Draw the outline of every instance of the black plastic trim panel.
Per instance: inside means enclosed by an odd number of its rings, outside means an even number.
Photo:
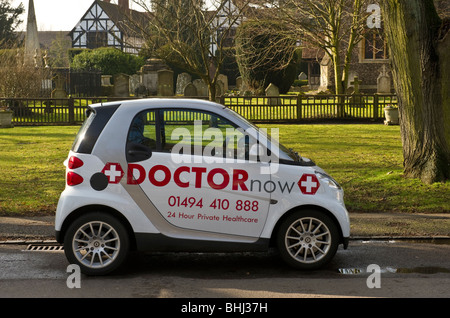
[[[137,250],[142,251],[165,252],[243,252],[258,251],[262,252],[268,250],[270,239],[259,239],[252,243],[225,241],[214,241],[202,240],[182,239],[172,238],[162,234],[140,233],[135,233],[135,235],[137,246]]]

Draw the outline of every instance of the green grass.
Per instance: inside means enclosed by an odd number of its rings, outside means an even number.
[[[418,180],[406,179],[402,177],[402,156],[399,127],[379,124],[359,125],[350,124],[338,125],[259,125],[265,128],[279,128],[281,143],[298,151],[301,155],[312,159],[340,182],[345,191],[345,199],[348,210],[352,212],[399,212],[450,213],[450,202],[447,197],[450,192],[450,182],[425,185]],[[0,215],[52,214],[55,210],[59,196],[64,187],[64,169],[63,162],[66,158],[79,126],[51,126],[49,127],[16,127],[12,129],[0,129]]]
[[[299,152],[302,156],[310,158],[335,178],[343,186],[345,193],[345,201],[349,211],[358,212],[414,212],[427,213],[450,212],[450,182],[426,185],[415,179],[404,179],[402,164],[403,160],[399,126],[387,126],[379,124],[351,125],[292,125],[280,126],[280,143]],[[266,125],[259,125],[263,127],[274,127]]]
[[[0,129],[0,214],[4,215],[25,214],[49,214],[54,213],[59,195],[64,188],[65,179],[63,162],[67,155],[79,127],[16,127],[12,129]]]

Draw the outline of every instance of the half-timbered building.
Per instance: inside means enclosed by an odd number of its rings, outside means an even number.
[[[140,29],[139,25],[144,25],[146,18],[145,13],[129,9],[129,0],[119,0],[118,4],[114,4],[107,0],[102,1],[95,0],[90,7],[69,34],[72,40],[72,48],[84,48],[93,49],[101,47],[113,47],[129,53],[137,53],[142,46],[143,40],[140,35]]]

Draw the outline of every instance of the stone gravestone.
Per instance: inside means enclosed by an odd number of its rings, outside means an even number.
[[[159,70],[161,71],[157,71],[158,77],[158,96],[173,96],[174,94],[173,79],[174,72],[170,70]]]
[[[222,84],[222,92],[223,94],[227,92],[228,90],[228,78],[227,76],[223,74],[219,74],[218,77],[218,82],[221,82]]]
[[[196,87],[197,91],[197,95],[200,96],[204,97],[205,96],[209,96],[208,87],[204,82],[204,81],[200,79],[197,79],[193,81],[193,85]]]
[[[355,76],[354,79],[350,84],[353,85],[354,90],[352,94],[349,99],[349,103],[353,105],[350,106],[355,107],[365,107],[364,102],[365,101],[363,97],[361,96],[360,87],[362,81],[359,80],[358,76]]]
[[[189,97],[196,97],[198,95],[197,90],[197,89],[194,84],[190,83],[188,83],[185,87],[183,93],[184,96]]]
[[[266,87],[265,94],[269,97],[268,100],[268,105],[278,105],[279,103],[279,98],[278,98],[274,96],[279,96],[279,88],[275,85],[272,83],[271,82],[267,88]]]
[[[130,94],[134,94],[136,90],[140,84],[140,76],[137,74],[135,74],[130,76],[130,85],[129,89]]]
[[[382,70],[380,74],[377,79],[377,93],[382,94],[390,94],[391,92],[391,80],[388,74],[386,69],[386,65],[383,65]]]
[[[52,92],[51,94],[51,98],[57,99],[60,98],[67,98],[67,94],[65,90],[64,89],[65,80],[63,76],[61,74],[57,74],[54,79],[55,83],[55,88]]]
[[[298,77],[299,80],[306,80],[308,79],[307,75],[303,72],[301,72]]]
[[[155,96],[158,92],[158,76],[157,71],[165,69],[168,69],[168,67],[163,61],[159,59],[152,58],[147,60],[145,66],[141,67],[140,74],[140,80],[141,84],[145,86],[147,90],[147,94]]]
[[[111,82],[111,80],[112,76],[110,75],[101,75],[101,82],[102,86],[108,86],[112,85]]]
[[[101,75],[102,93],[103,96],[112,96],[114,93],[114,87],[111,83],[111,81],[112,75]]]
[[[176,94],[179,95],[183,95],[185,87],[191,82],[191,75],[187,73],[182,73],[177,76],[176,90]]]
[[[236,78],[236,89],[239,91],[241,91],[243,87],[242,88],[243,82],[243,80],[241,76],[240,76]]]
[[[121,74],[123,73],[114,75],[114,96],[117,97],[129,97],[129,86],[130,88],[129,81],[129,76],[126,74]]]
[[[216,83],[216,97],[220,97],[221,96],[225,93],[224,84],[221,80],[218,80]]]
[[[66,81],[63,74],[57,74],[54,78],[55,84],[55,88],[51,93],[51,98],[54,99],[64,99],[60,101],[58,101],[58,105],[59,104],[66,106],[68,105],[68,100],[67,102],[68,95],[64,88],[65,82]],[[46,108],[46,112],[51,113],[51,106],[47,104]]]

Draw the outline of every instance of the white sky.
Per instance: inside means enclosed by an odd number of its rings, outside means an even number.
[[[34,0],[35,11],[38,30],[41,31],[71,31],[95,0]],[[25,13],[21,16],[21,20],[24,21],[20,30],[25,30],[28,13],[28,0],[12,0],[11,3],[15,8],[22,2],[25,8]],[[130,4],[133,9],[136,6],[130,0]],[[117,0],[112,0],[112,3],[117,3]]]

